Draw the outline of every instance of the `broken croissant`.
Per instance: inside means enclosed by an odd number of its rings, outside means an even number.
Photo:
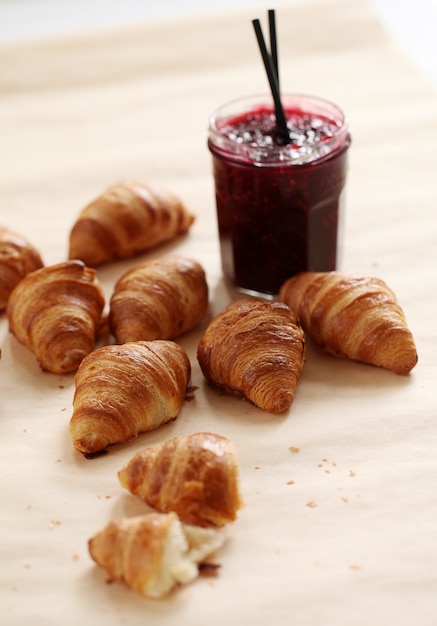
[[[155,188],[138,182],[124,182],[110,187],[82,210],[72,228],[69,239],[69,259],[82,259],[90,268],[120,258],[127,258],[171,240],[188,231],[195,217],[188,211],[179,198],[167,190]]]
[[[381,367],[399,374],[407,374],[417,363],[417,353],[412,334],[407,326],[404,314],[394,294],[382,279],[338,272],[303,272],[289,279],[282,286],[279,295],[280,300],[287,303],[296,313],[309,337],[331,354],[342,357]]]
[[[15,288],[10,296],[7,309],[10,330],[18,340],[34,353],[42,369],[55,374],[64,374],[74,372],[84,357],[94,349],[101,322],[101,316],[104,305],[104,294],[96,276],[95,270],[88,268],[80,261],[70,261],[37,269],[26,276]]]
[[[175,255],[146,262],[126,272],[116,283],[110,304],[109,323],[111,331],[119,343],[142,340],[173,339],[194,328],[206,315],[208,307],[208,289],[204,270],[198,262]]]
[[[0,312],[5,311],[9,297],[15,287],[26,275],[35,270],[43,267],[43,262],[39,253],[33,245],[23,236],[15,232],[4,226],[0,226]]]
[[[200,526],[221,526],[236,519],[237,511],[242,503],[239,489],[238,466],[235,449],[231,441],[225,437],[209,433],[200,432],[186,436],[175,437],[161,444],[156,444],[138,452],[118,474],[120,484],[158,510],[166,512],[175,511],[183,522]]]
[[[207,529],[183,524],[175,513],[168,514],[152,512],[144,515],[112,521],[104,528],[88,541],[90,555],[95,562],[106,570],[113,580],[120,580],[136,591],[149,598],[160,598],[168,594],[178,585],[190,583],[197,578],[203,563],[224,544],[224,535],[216,529]]]
[[[91,456],[104,451],[111,444],[128,442],[139,434],[156,428],[160,425],[176,418],[183,402],[191,372],[190,361],[185,351],[176,343],[169,341],[154,341],[152,342],[133,342],[120,345],[104,346],[95,350],[83,360],[76,374],[73,404],[74,409],[70,422],[70,431],[74,447],[86,456]]]
[[[204,376],[209,382],[231,394],[245,398],[258,407],[270,413],[278,414],[289,408],[293,402],[297,385],[304,362],[305,346],[304,334],[297,322],[294,314],[286,304],[245,298],[230,304],[214,318],[207,328],[198,346],[197,357]]]

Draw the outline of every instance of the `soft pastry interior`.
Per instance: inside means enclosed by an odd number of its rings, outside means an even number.
[[[89,552],[94,561],[105,569],[113,579],[123,581],[131,588],[147,597],[160,598],[171,592],[176,586],[186,584],[195,580],[199,574],[199,566],[222,546],[225,540],[224,534],[216,529],[199,527],[183,524],[175,513],[157,513],[153,512],[141,516],[111,521],[108,525],[89,540]]]

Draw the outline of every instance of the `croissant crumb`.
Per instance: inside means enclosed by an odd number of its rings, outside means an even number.
[[[199,575],[199,571],[206,560],[224,545],[224,535],[216,529],[207,529],[183,524],[175,513],[152,513],[140,516],[111,521],[108,525],[89,540],[88,544],[90,556],[95,562],[106,570],[113,580],[122,581],[137,592],[149,598],[158,599],[168,595],[177,586],[192,583]]]
[[[41,268],[32,272],[20,281],[11,294],[8,302],[7,313],[10,330],[18,340],[34,353],[42,369],[55,374],[64,374],[76,371],[82,359],[94,349],[99,330],[104,301],[104,295],[94,269],[88,268],[80,261],[75,260]]]
[[[267,412],[278,414],[289,408],[293,402],[297,385],[304,362],[305,350],[304,332],[300,327],[292,310],[286,304],[245,298],[230,304],[214,318],[207,328],[198,346],[197,357],[204,376],[209,382],[231,394],[244,398]]]
[[[70,422],[70,431],[73,444],[78,451],[90,457],[104,451],[112,444],[128,442],[143,432],[149,431],[177,417],[182,406],[191,372],[190,361],[185,351],[173,341],[156,341],[150,342],[132,342],[121,345],[104,346],[95,350],[83,360],[75,376],[75,391],[73,401],[74,410]]]
[[[312,340],[333,355],[354,360],[384,368],[400,375],[407,375],[416,364],[418,359],[413,336],[407,325],[404,313],[391,289],[380,278],[335,272],[303,272],[291,278],[282,285],[279,295],[279,300],[288,304],[297,314],[305,331]]]
[[[220,435],[200,432],[185,436],[175,437],[163,443],[148,447],[138,452],[117,474],[121,485],[159,511],[176,512],[183,522],[200,526],[221,526],[236,519],[238,509],[243,505],[239,487],[239,471],[235,448],[230,440]]]
[[[116,259],[132,257],[140,252],[154,248],[187,232],[194,221],[194,217],[187,209],[180,199],[167,189],[162,189],[134,181],[128,181],[110,187],[81,211],[71,230],[69,240],[69,259],[82,259],[91,268]]]
[[[208,308],[208,288],[204,271],[199,262],[175,255],[148,261],[126,272],[116,283],[110,304],[109,324],[112,332],[119,344],[131,341],[162,339],[173,339],[193,329],[206,315]]]

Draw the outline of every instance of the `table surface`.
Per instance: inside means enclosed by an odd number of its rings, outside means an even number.
[[[216,5],[199,0],[162,0],[158,3],[146,2],[142,0],[19,0],[0,0],[0,41],[24,40],[30,38],[55,37],[73,33],[90,31],[122,24],[126,25],[141,21],[154,22],[203,15],[214,15],[218,11],[231,13],[248,7],[256,13],[265,10],[260,3],[255,3],[251,0],[221,0],[220,4]],[[437,82],[437,41],[435,34],[437,23],[437,0],[417,0],[413,3],[408,0],[370,0],[372,7],[399,47],[433,80]],[[271,7],[279,9],[283,6],[291,6],[297,0],[276,0]]]
[[[221,275],[210,160],[206,145],[206,122],[211,109],[233,97],[266,90],[267,85],[250,22],[253,9],[126,25],[35,40],[3,42],[0,47],[1,222],[29,237],[49,265],[66,259],[69,230],[83,206],[114,182],[129,178],[166,186],[182,197],[197,217],[188,236],[142,256],[103,267],[97,271],[108,301],[117,277],[138,262],[175,252],[198,260],[206,270],[210,292],[209,316],[198,328],[178,340],[190,356],[195,395],[175,421],[91,461],[74,452],[69,433],[75,377],[44,374],[31,354],[10,335],[4,314],[0,319],[0,376],[1,552],[0,617],[8,626],[92,623],[103,626],[144,624],[150,617],[154,624],[218,625],[227,622],[244,626],[293,623],[303,626],[387,626],[434,626],[437,607],[436,456],[436,349],[437,241],[435,155],[437,140],[437,96],[435,84],[394,41],[371,4],[362,0],[301,0],[277,10],[283,89],[322,95],[341,104],[348,113],[353,135],[346,201],[342,269],[382,277],[396,293],[416,342],[420,361],[409,376],[401,377],[379,369],[330,357],[310,345],[294,404],[286,414],[274,417],[238,399],[218,394],[205,384],[196,360],[196,348],[207,322],[236,296]],[[232,438],[238,452],[245,505],[236,521],[227,527],[227,542],[220,554],[221,571],[216,578],[201,578],[162,601],[148,601],[118,583],[106,584],[107,575],[93,564],[87,552],[87,540],[111,519],[143,512],[148,508],[120,487],[116,472],[142,447],[203,429]]]

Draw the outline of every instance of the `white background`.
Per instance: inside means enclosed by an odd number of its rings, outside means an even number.
[[[29,38],[55,36],[99,28],[127,25],[134,22],[170,19],[198,14],[237,10],[243,8],[254,7],[254,17],[262,17],[261,12],[268,8],[279,9],[281,5],[292,5],[294,0],[274,0],[265,4],[251,0],[222,0],[212,3],[207,0],[0,0],[0,42],[23,40]],[[380,18],[405,52],[437,83],[437,0],[370,0]]]

